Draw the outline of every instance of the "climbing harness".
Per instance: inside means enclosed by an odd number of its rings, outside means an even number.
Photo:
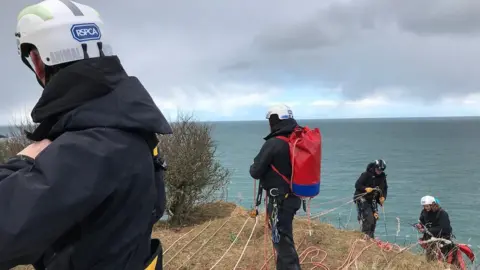
[[[379,218],[378,210],[378,206],[377,199],[376,201],[377,196],[381,196],[381,191],[379,187],[378,186],[374,188],[372,192],[374,193],[374,199],[372,200],[373,214],[376,220],[380,219]]]
[[[366,199],[363,197],[368,193],[365,193],[361,195],[363,196],[359,196],[353,199],[356,201],[357,205],[357,219],[359,223],[361,231],[363,227],[363,223],[365,220],[364,213],[363,215]],[[373,198],[369,207],[371,207],[373,212],[372,214],[376,223],[378,221],[380,217],[378,209],[378,204],[376,198],[383,195],[381,190],[378,186],[374,188],[373,189]],[[384,214],[385,230],[387,236],[388,236],[385,219],[385,215]],[[383,205],[382,208],[383,210]]]
[[[269,220],[272,233],[272,241],[275,243],[279,243],[280,239],[280,237],[277,226],[278,224],[278,205],[279,201],[278,200],[279,192],[277,188],[273,188],[269,190],[269,197],[272,201],[272,209]]]

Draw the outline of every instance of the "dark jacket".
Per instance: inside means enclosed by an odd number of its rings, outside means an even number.
[[[357,180],[355,184],[355,188],[354,197],[360,194],[365,193],[365,189],[368,187],[372,188],[379,187],[382,193],[377,192],[373,192],[365,195],[364,198],[370,201],[374,199],[378,200],[382,196],[386,199],[387,197],[388,187],[386,175],[383,171],[380,175],[376,175],[371,164],[369,164],[365,172],[363,172]]]
[[[448,213],[441,208],[435,212],[422,210],[419,220],[421,224],[425,226],[430,233],[434,236],[438,238],[444,238],[449,239],[451,238],[452,230]],[[432,237],[425,232],[423,240],[427,240]]]
[[[55,75],[44,90],[42,96],[32,112],[32,118],[41,125],[29,136],[37,140],[48,138],[54,141],[34,159],[16,157],[0,167],[0,269],[8,269],[21,264],[35,264],[36,269],[63,270],[70,269],[81,270],[120,269],[137,270],[144,269],[144,264],[150,254],[151,224],[163,214],[165,202],[165,193],[163,180],[159,172],[155,173],[152,150],[157,143],[155,133],[166,134],[173,132],[168,123],[138,79],[127,75],[116,56],[81,61],[67,67]]]
[[[288,137],[298,125],[294,119],[287,119],[281,121],[272,128],[272,132],[264,138],[265,142],[257,155],[254,159],[254,163],[250,166],[250,174],[252,178],[261,180],[260,182],[264,189],[269,190],[272,188],[278,188],[281,193],[290,193],[290,188],[286,181],[271,168],[271,165],[275,166],[277,170],[289,179],[291,178],[291,171],[290,152],[288,143],[276,137],[277,136],[283,136]]]

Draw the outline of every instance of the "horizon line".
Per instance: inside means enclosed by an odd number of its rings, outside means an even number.
[[[410,120],[421,119],[425,120],[429,119],[433,120],[438,119],[471,119],[469,120],[479,119],[480,121],[480,116],[407,116],[393,116],[391,117],[356,117],[334,118],[293,118],[296,120],[302,121],[306,120],[307,121],[311,120],[330,121],[355,120]],[[198,122],[208,122],[212,123],[225,122],[261,122],[267,119],[253,119],[247,120],[249,119],[215,120],[195,120],[193,116],[193,121]],[[10,124],[0,124],[0,127],[14,127],[14,125]],[[174,121],[168,121],[171,122],[176,122]]]
[[[480,121],[480,116],[407,116],[409,117],[403,116],[393,116],[391,117],[356,117],[334,118],[293,118],[300,121],[305,120],[322,120],[320,121],[331,120],[335,121],[342,120],[397,120],[418,119],[425,119],[423,120],[431,119],[433,120],[436,119],[479,119]],[[264,121],[267,119],[259,119],[249,120],[245,119],[241,120],[235,120],[198,120],[198,122],[257,122]]]

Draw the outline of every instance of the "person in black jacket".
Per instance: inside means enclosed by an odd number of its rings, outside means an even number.
[[[260,180],[260,186],[259,190],[264,189],[269,195],[267,211],[269,216],[273,232],[273,245],[277,254],[277,270],[287,269],[290,270],[300,269],[300,264],[293,237],[293,217],[301,206],[301,199],[291,193],[289,184],[278,174],[271,167],[272,164],[282,174],[290,179],[292,171],[291,167],[289,147],[288,143],[275,136],[283,136],[288,137],[298,125],[293,116],[291,109],[285,105],[277,105],[270,108],[266,117],[269,121],[271,133],[264,138],[265,142],[259,152],[250,168],[250,174],[252,178]]]
[[[385,173],[386,163],[382,158],[368,164],[365,172],[362,173],[355,184],[354,200],[357,206],[359,223],[361,221],[361,231],[373,239],[376,226],[376,223],[379,217],[377,204],[383,205],[385,200],[387,197],[388,186]]]
[[[416,225],[417,228],[424,236],[420,239],[424,241],[431,239],[432,237],[450,240],[452,237],[452,229],[448,213],[444,209],[440,207],[439,201],[435,197],[427,195],[421,198],[421,204],[423,208],[420,214],[419,221]],[[426,255],[427,260],[431,261],[437,259],[436,252],[437,242],[427,244]],[[447,254],[453,249],[454,245],[452,244],[444,245],[440,249],[440,250],[446,258]],[[453,256],[455,260],[457,256]]]
[[[161,112],[139,80],[135,77],[127,75],[119,59],[108,51],[105,36],[100,34],[102,24],[98,14],[90,7],[67,1],[44,1],[21,12],[16,35],[22,60],[34,71],[43,91],[31,114],[33,121],[40,125],[26,136],[34,142],[4,164],[0,165],[0,270],[10,269],[18,265],[33,264],[36,269],[62,270],[102,270],[106,269],[129,270],[143,270],[158,256],[155,269],[162,269],[161,246],[159,241],[151,238],[152,225],[163,215],[165,204],[165,190],[163,176],[164,163],[156,155],[158,142],[156,134],[172,134],[172,129]],[[71,49],[70,55],[49,53],[54,49]]]

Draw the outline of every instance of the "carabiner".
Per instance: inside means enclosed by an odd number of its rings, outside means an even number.
[[[275,197],[279,196],[279,193],[278,188],[273,188],[269,190],[269,194],[271,197]],[[275,192],[272,192],[273,191]]]

